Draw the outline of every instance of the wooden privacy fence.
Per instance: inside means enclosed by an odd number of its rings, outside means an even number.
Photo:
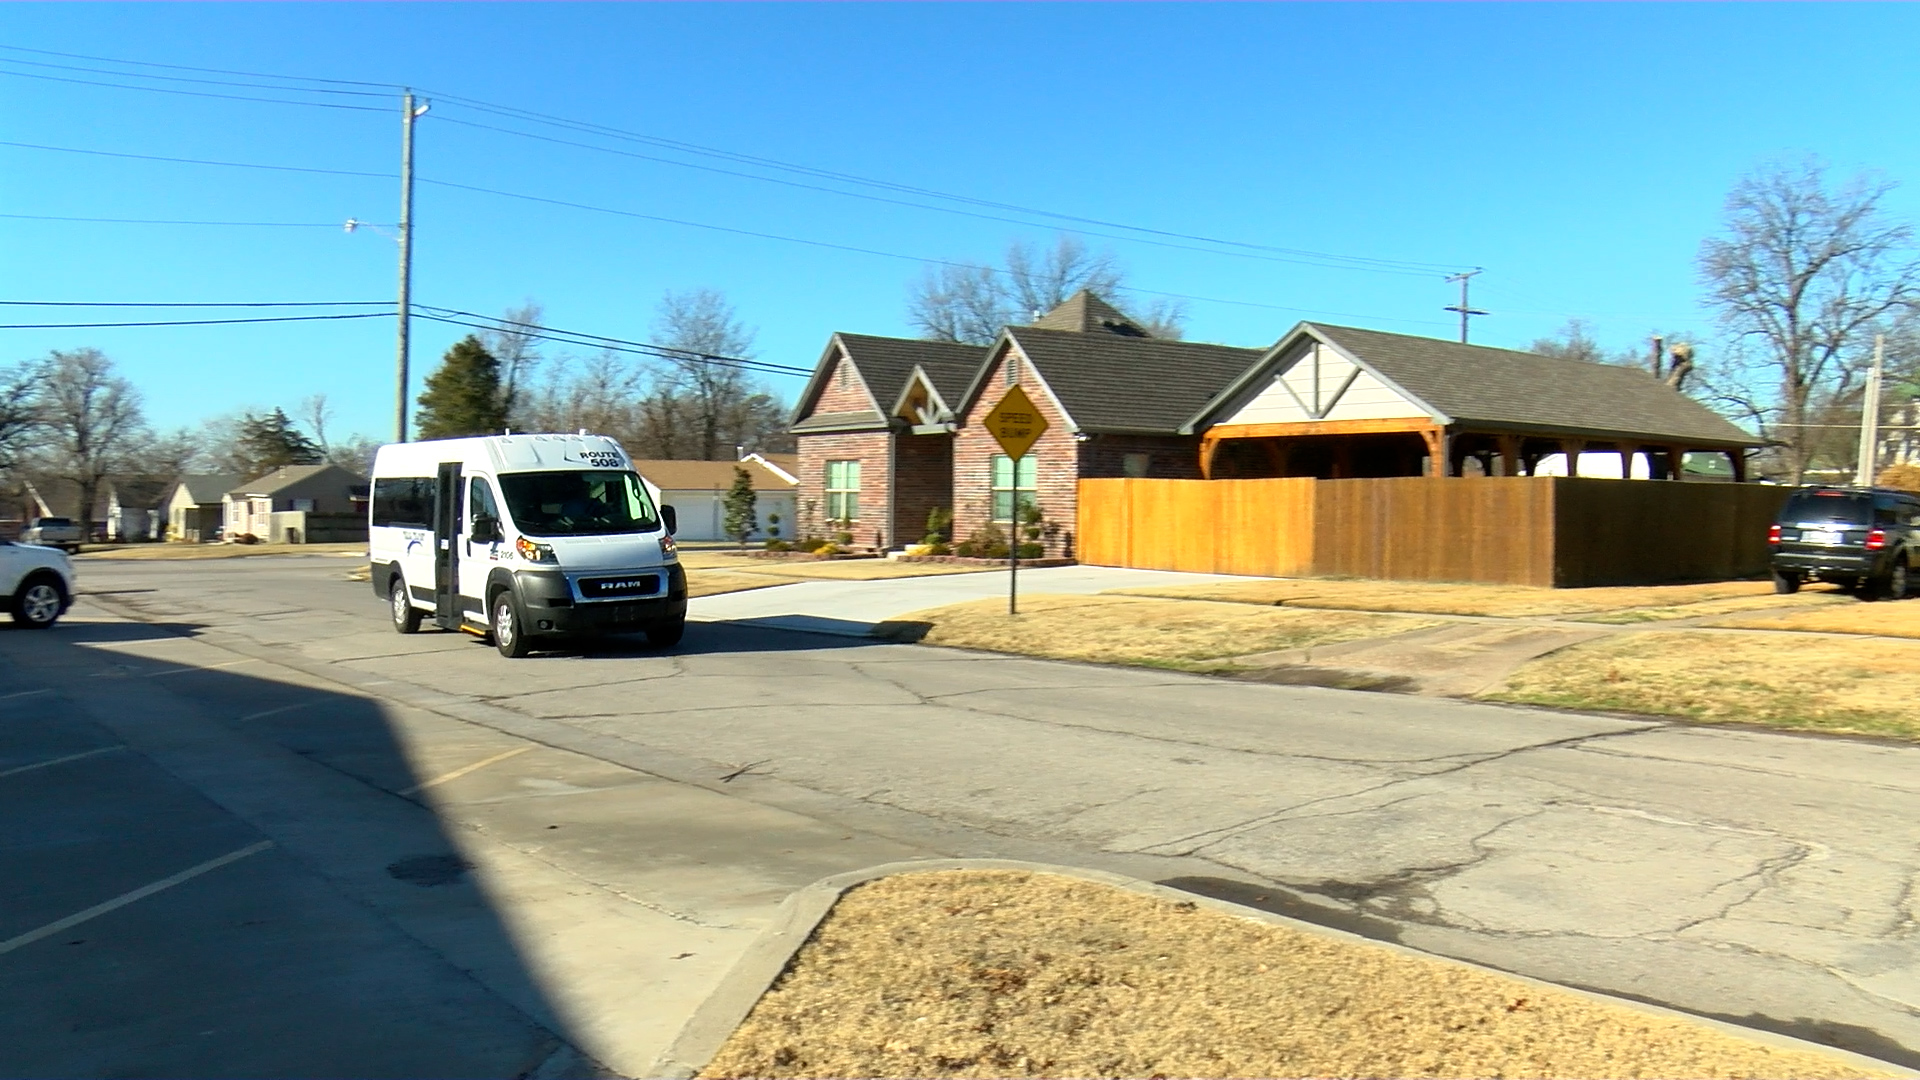
[[[1404,478],[1325,480],[1306,478],[1213,481],[1122,479],[1080,480],[1077,547],[1080,562],[1097,565],[1268,576],[1341,575],[1400,580],[1465,581],[1544,586],[1578,586],[1728,579],[1766,572],[1766,529],[1789,489],[1748,484],[1664,482],[1553,477]]]

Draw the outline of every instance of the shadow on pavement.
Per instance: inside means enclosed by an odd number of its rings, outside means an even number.
[[[601,1075],[601,1069],[575,1051],[567,1023],[456,841],[431,809],[392,793],[422,784],[380,706],[364,698],[248,676],[242,661],[221,670],[173,663],[163,641],[191,636],[195,626],[66,621],[48,631],[0,632],[0,1000],[0,1075],[92,1077],[548,1077]]]

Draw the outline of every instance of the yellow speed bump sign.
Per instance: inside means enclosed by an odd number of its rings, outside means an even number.
[[[1013,385],[985,417],[984,422],[987,429],[1010,458],[1017,459],[1024,457],[1049,426],[1047,422],[1019,385]]]

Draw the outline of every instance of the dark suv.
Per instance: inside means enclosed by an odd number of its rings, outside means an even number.
[[[1831,582],[1867,600],[1904,598],[1920,567],[1920,495],[1889,489],[1823,486],[1797,489],[1785,503],[1769,533],[1772,575],[1777,593],[1794,593],[1809,579]]]

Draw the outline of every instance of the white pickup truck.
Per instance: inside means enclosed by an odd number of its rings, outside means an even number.
[[[64,552],[46,547],[0,541],[0,599],[18,625],[32,629],[48,629],[71,606],[74,595],[74,575],[71,563]]]
[[[81,531],[81,527],[68,518],[60,517],[44,517],[36,520],[21,533],[22,543],[48,547],[55,547],[68,551],[77,551],[84,538]]]

